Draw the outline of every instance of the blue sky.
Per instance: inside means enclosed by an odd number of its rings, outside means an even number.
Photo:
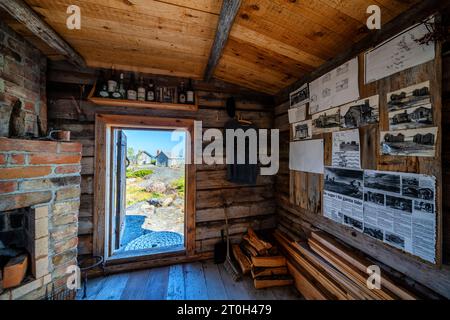
[[[182,142],[182,148],[176,150],[182,150],[184,154],[185,137],[186,139],[184,132],[181,137],[176,137],[180,140],[175,141],[171,141],[172,131],[148,130],[123,130],[127,137],[127,143],[128,147],[132,147],[136,154],[139,150],[143,150],[148,152],[152,155],[156,155],[156,150],[162,150],[165,152],[170,152],[174,147]]]

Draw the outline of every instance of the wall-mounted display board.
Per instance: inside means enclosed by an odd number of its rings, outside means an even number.
[[[351,227],[371,237],[428,261],[434,263],[436,262],[436,214],[435,209],[436,179],[430,176],[406,173],[353,170],[338,168],[326,167],[324,175],[324,216],[337,222]]]
[[[356,57],[351,60],[319,78],[311,82],[309,86],[310,90],[310,102],[309,113],[313,114],[354,101],[359,99],[359,87],[358,83],[359,75],[358,58]]]
[[[421,44],[415,40],[423,38],[429,31],[425,24],[418,24],[372,49],[365,53],[365,83],[367,84],[387,77],[399,72],[435,59],[435,45],[433,41],[428,44]]]
[[[435,220],[433,232],[426,232],[436,237],[434,250],[429,247],[424,251],[415,245],[416,254],[406,254],[398,250],[391,244],[396,243],[395,238],[388,236],[386,242],[377,240],[377,233],[370,231],[356,233],[351,224],[358,226],[357,219],[349,215],[353,220],[347,219],[347,224],[337,223],[323,215],[327,201],[326,194],[330,192],[324,189],[325,175],[291,170],[289,174],[289,184],[286,180],[286,173],[289,164],[287,160],[280,162],[280,173],[276,183],[278,195],[277,199],[280,228],[300,238],[307,236],[313,228],[321,229],[361,251],[438,292],[450,298],[450,279],[446,268],[439,268],[443,263],[443,257],[449,257],[450,242],[442,243],[446,239],[443,235],[445,223],[450,222],[450,215],[442,208],[442,199],[449,196],[443,193],[442,166],[442,70],[441,44],[437,43],[436,48],[436,58],[427,62],[401,71],[368,84],[364,83],[364,64],[365,52],[359,53],[359,88],[360,98],[340,106],[341,126],[330,131],[340,133],[344,129],[358,128],[360,137],[360,159],[362,171],[371,170],[394,173],[398,172],[435,177],[435,202],[434,210]],[[380,139],[389,131],[396,135],[408,130],[429,130],[434,137],[433,156],[399,154],[391,151],[384,154]],[[391,130],[389,114],[396,111],[392,108],[415,109],[414,101],[426,106],[430,101],[431,105],[431,124],[420,128]],[[313,133],[312,139],[324,139],[324,166],[333,166],[333,132]],[[295,136],[282,132],[280,147],[280,154],[289,154],[289,143]],[[350,197],[350,206],[347,202],[344,210],[350,210],[357,217],[360,210],[356,199]],[[414,209],[420,212],[432,210],[429,202],[423,200]],[[360,116],[359,111],[372,110],[359,107],[367,103],[374,112],[366,118]],[[427,134],[416,136],[416,142],[425,143],[431,136]],[[287,114],[282,114],[279,105],[276,123],[287,118]],[[421,99],[404,100],[401,93],[405,91],[405,99],[410,94]],[[394,104],[390,103],[393,94],[401,97]],[[337,59],[335,64],[329,68],[338,67],[343,63]],[[289,96],[279,97],[279,101],[288,101]],[[354,106],[358,106],[351,112],[358,111],[354,114],[347,112]],[[367,225],[373,225],[376,221],[369,221]],[[309,115],[307,119],[312,119],[314,115]],[[405,249],[409,242],[405,239]]]

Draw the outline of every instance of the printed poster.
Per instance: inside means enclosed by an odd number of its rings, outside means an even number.
[[[359,99],[358,66],[358,59],[357,57],[310,83],[310,104],[309,113],[313,114],[327,110]]]
[[[405,70],[432,60],[435,58],[435,43],[431,42],[428,44],[421,44],[415,40],[420,39],[429,33],[425,24],[418,24],[365,53],[365,83],[367,84],[384,78]]]
[[[343,131],[337,132],[333,132],[332,139],[333,142],[332,147],[332,167],[351,168],[361,169],[360,152],[360,138],[358,129],[354,129],[352,130]]]

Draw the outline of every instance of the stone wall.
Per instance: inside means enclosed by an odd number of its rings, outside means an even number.
[[[28,140],[0,138],[0,212],[12,210],[19,208],[32,207],[34,212],[36,237],[35,248],[31,254],[35,254],[36,264],[36,277],[21,287],[0,293],[0,299],[38,299],[45,297],[46,287],[53,283],[55,288],[61,288],[65,286],[67,277],[65,273],[68,266],[75,265],[77,261],[78,227],[78,220],[80,200],[81,143],[65,143],[49,141]]]
[[[46,74],[47,62],[46,58],[40,51],[30,44],[21,36],[7,26],[4,22],[0,21],[0,136],[9,136],[9,120],[13,106],[18,102],[20,107],[20,117],[24,135],[38,136],[38,118],[43,131],[47,132],[47,109],[46,86]]]

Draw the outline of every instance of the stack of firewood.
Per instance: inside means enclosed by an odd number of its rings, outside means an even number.
[[[293,280],[288,271],[285,257],[280,255],[277,248],[270,243],[262,240],[256,234],[250,227],[244,236],[241,243],[239,244],[232,245],[232,251],[235,259],[241,268],[243,275],[251,275],[253,279],[255,288],[259,289],[271,287],[284,286],[293,284]]]

